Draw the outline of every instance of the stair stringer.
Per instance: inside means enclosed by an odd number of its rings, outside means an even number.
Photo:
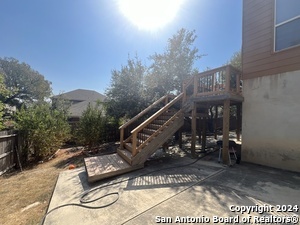
[[[161,146],[178,130],[183,126],[184,122],[184,118],[182,113],[171,123],[158,135],[150,142],[135,156],[131,159],[131,164],[132,166],[137,165],[144,164],[145,161]]]

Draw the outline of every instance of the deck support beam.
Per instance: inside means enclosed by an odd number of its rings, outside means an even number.
[[[229,147],[229,134],[230,110],[230,100],[228,99],[224,101],[223,118],[223,140],[222,157],[223,163],[228,165],[229,161],[229,153],[228,155]]]
[[[197,119],[196,115],[197,111],[197,105],[194,101],[193,105],[192,114],[192,134],[191,149],[191,153],[192,157],[196,157],[196,150],[195,152],[196,144],[196,123]]]

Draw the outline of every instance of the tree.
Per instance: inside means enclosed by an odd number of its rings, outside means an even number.
[[[241,51],[240,51],[233,53],[233,54],[230,59],[228,63],[229,64],[230,64],[241,71],[242,71],[242,66],[241,55]]]
[[[22,107],[16,116],[17,120],[17,126],[24,141],[22,148],[23,157],[26,161],[30,153],[36,161],[41,160],[53,154],[69,137],[70,127],[67,121],[67,116],[64,111],[51,108],[50,104],[45,102],[41,103],[36,103],[26,108]]]
[[[20,63],[17,59],[11,58],[0,58],[0,69],[4,75],[4,82],[7,88],[10,92],[10,96],[5,99],[4,103],[16,106],[20,108],[21,105],[41,101],[50,96],[51,92],[51,86],[50,88],[51,83],[45,79],[43,75],[36,71],[31,68],[28,64],[24,63]]]
[[[4,84],[4,77],[1,73],[0,76],[0,130],[4,128],[3,120],[4,110],[4,105],[3,100],[4,100],[7,93],[7,90]]]
[[[146,68],[138,58],[139,57],[135,57],[135,59],[128,58],[127,65],[121,67],[121,70],[113,70],[112,73],[111,86],[106,90],[107,102],[107,114],[113,117],[118,118],[126,117],[129,118],[133,117],[147,106],[147,102],[144,90],[144,84],[143,80],[146,72]]]
[[[76,133],[76,138],[79,143],[85,146],[88,146],[89,149],[91,149],[104,141],[105,131],[105,129],[108,124],[108,117],[104,115],[103,109],[99,107],[100,105],[99,103],[93,106],[90,103],[87,108],[83,113],[81,118],[80,119],[78,127]]]
[[[198,55],[197,56],[198,50],[196,47],[192,47],[196,38],[195,31],[189,31],[182,28],[173,37],[168,40],[168,44],[166,49],[164,53],[160,54],[156,53],[149,58],[153,61],[150,67],[145,83],[150,96],[154,97],[155,96],[160,97],[168,93],[173,92],[177,92],[177,93],[182,91],[182,85],[183,81],[193,75],[197,70],[193,68],[194,62],[202,56]]]

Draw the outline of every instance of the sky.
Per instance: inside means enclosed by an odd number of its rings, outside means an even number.
[[[184,28],[190,31],[195,30],[197,38],[193,46],[199,49],[199,54],[205,54],[202,58],[196,61],[194,67],[202,71],[208,67],[212,69],[224,65],[234,53],[241,49],[242,35],[242,0],[184,0],[172,21],[157,29],[151,30],[139,27],[130,20],[119,7],[121,0],[0,0],[0,57],[12,57],[28,64],[51,82],[54,95],[77,89],[85,89],[94,90],[104,94],[111,83],[111,70],[120,70],[122,65],[126,65],[128,57],[134,58],[136,54],[146,66],[150,66],[149,56],[155,53],[163,53],[167,46],[167,42],[179,29]],[[156,12],[156,10],[149,8],[150,14]]]

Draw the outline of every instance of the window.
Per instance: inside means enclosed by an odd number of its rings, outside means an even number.
[[[300,0],[276,0],[275,4],[275,43],[274,41],[275,47],[275,51],[278,51],[295,46],[300,45]]]

